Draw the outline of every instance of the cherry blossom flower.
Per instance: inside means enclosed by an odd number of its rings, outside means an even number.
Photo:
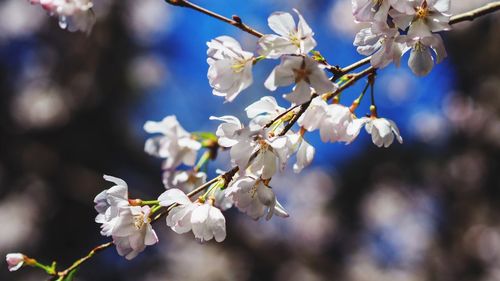
[[[368,56],[372,54],[371,65],[377,68],[383,68],[393,61],[398,67],[403,51],[404,45],[396,40],[399,36],[399,32],[397,28],[391,28],[384,22],[374,22],[370,28],[366,28],[359,31],[355,38],[353,45],[358,47],[357,48],[358,53]]]
[[[349,134],[353,135],[356,137],[359,133],[362,126],[365,126],[366,131],[372,136],[372,140],[375,145],[379,147],[389,147],[392,143],[395,136],[399,143],[403,143],[403,140],[401,136],[398,128],[394,121],[388,119],[375,117],[364,117],[354,120],[349,126],[347,130]]]
[[[272,91],[276,90],[278,86],[285,86],[297,83],[291,94],[284,95],[284,98],[295,104],[302,104],[310,100],[312,93],[310,86],[315,90],[317,94],[321,94],[333,91],[336,87],[328,78],[322,69],[316,61],[309,57],[293,56],[284,56],[280,64],[276,66],[265,82],[264,84],[266,88]]]
[[[310,105],[298,121],[299,125],[308,131],[313,131],[319,128],[321,140],[324,142],[344,142],[349,143],[356,137],[346,131],[353,119],[353,115],[349,108],[338,104],[328,104],[320,97],[318,97],[313,99]]]
[[[386,22],[389,10],[391,6],[395,9],[401,12],[410,13],[411,9],[410,1],[404,0],[352,0],[352,4],[353,14],[357,22]]]
[[[300,55],[301,54],[305,55],[316,47],[316,42],[313,37],[314,33],[302,16],[298,11],[294,9],[299,18],[299,21],[297,27],[292,15],[285,12],[274,12],[268,19],[268,24],[271,29],[279,35],[271,34],[265,35],[259,39],[259,53],[264,56],[269,58],[276,59],[283,55],[292,54]]]
[[[197,152],[201,147],[200,143],[192,139],[190,134],[182,128],[175,116],[171,115],[166,117],[160,122],[149,121],[145,123],[144,130],[149,133],[160,133],[163,135],[153,137],[147,140],[145,144],[145,150],[148,154],[165,159],[163,167],[165,169],[172,169],[182,164],[192,166],[195,164]]]
[[[409,56],[408,65],[415,75],[422,76],[427,75],[432,69],[434,65],[434,59],[431,53],[435,53],[435,59],[436,63],[440,63],[447,55],[441,36],[437,34],[433,34],[433,35],[421,38],[411,39],[406,42],[411,49],[410,58]]]
[[[409,1],[408,3],[412,5],[412,9],[403,12],[395,10],[391,10],[389,13],[393,21],[400,29],[404,30],[409,27],[407,34],[410,39],[427,37],[432,35],[432,32],[436,32],[450,30],[451,26],[448,24],[451,15],[448,13],[450,9],[450,0],[420,0],[416,1]]]
[[[278,201],[273,191],[268,185],[268,181],[264,180],[252,175],[246,175],[235,180],[226,190],[226,196],[231,198],[235,202],[235,206],[241,211],[256,220],[266,215],[266,220],[269,220],[275,214],[281,217],[289,217],[287,213]]]
[[[6,261],[8,265],[8,270],[12,272],[17,270],[22,267],[25,261],[25,257],[23,254],[19,253],[10,253],[6,255]]]
[[[315,148],[303,139],[303,137],[298,134],[297,133],[298,138],[298,142],[294,145],[299,147],[298,148],[296,152],[296,158],[297,158],[296,162],[293,166],[293,171],[296,173],[300,173],[303,169],[311,164],[314,158],[315,152]]]
[[[238,143],[238,138],[239,140],[241,134],[247,133],[247,129],[246,129],[238,118],[234,116],[227,115],[227,116],[216,117],[214,116],[210,116],[209,120],[215,120],[224,122],[217,127],[216,134],[218,138],[218,144],[223,147],[230,147]]]
[[[254,173],[259,175],[267,179],[272,177],[275,173],[277,169],[277,162],[279,162],[279,168],[283,171],[290,152],[288,136],[281,136],[275,137],[269,134],[270,129],[262,129],[254,131],[242,126],[240,121],[235,116],[224,116],[220,118],[216,117],[211,117],[212,120],[220,120],[226,122],[219,125],[216,134],[219,138],[219,145],[231,148],[230,153],[232,162],[240,168],[240,172],[244,172],[247,168]]]
[[[113,242],[116,246],[119,255],[123,256],[127,259],[130,260],[134,258],[148,246],[154,245],[159,241],[157,236],[150,223],[151,221],[149,216],[151,211],[149,206],[130,206],[121,208],[115,225],[112,231]]]
[[[59,21],[59,26],[63,29],[67,29],[72,32],[78,30],[89,33],[95,21],[95,17],[92,10],[93,4],[91,0],[30,0],[30,4],[38,4],[52,16],[58,17]]]
[[[164,185],[167,189],[170,188],[177,188],[182,190],[185,192],[190,192],[195,188],[205,183],[207,177],[206,173],[192,170],[184,171],[170,171],[166,170],[163,175],[163,181]]]
[[[218,242],[222,242],[226,237],[225,218],[220,210],[208,203],[204,204],[193,210],[191,217],[192,230],[194,234],[195,238],[199,238],[201,242],[210,240],[213,238]]]
[[[271,96],[264,96],[260,100],[253,103],[246,108],[245,108],[248,118],[252,118],[248,127],[252,130],[257,130],[284,112],[285,108],[279,106],[277,103],[275,98]]]
[[[158,199],[160,201],[160,205],[167,207],[177,203],[179,205],[171,209],[166,219],[168,226],[175,232],[179,234],[185,233],[191,230],[193,231],[194,236],[202,241],[208,241],[214,238],[218,242],[222,242],[226,236],[225,219],[220,210],[213,206],[214,199],[209,199],[205,204],[198,202],[200,201],[192,202],[180,189],[169,189],[162,194]]]
[[[223,96],[227,102],[233,101],[241,91],[245,89],[251,85],[253,81],[252,74],[253,58],[253,54],[249,52],[243,51],[239,43],[234,38],[227,36],[220,36],[207,43],[208,48],[207,53],[208,57],[207,62],[209,65],[208,74],[207,74],[210,84],[213,89],[213,94],[217,96]]]
[[[115,184],[114,186],[108,189],[103,191],[96,196],[94,200],[95,204],[95,209],[98,213],[94,221],[101,224],[101,235],[107,236],[111,236],[112,229],[116,223],[116,220],[120,212],[120,208],[129,206],[128,195],[128,187],[125,181],[121,179],[112,176],[104,175],[104,179]]]

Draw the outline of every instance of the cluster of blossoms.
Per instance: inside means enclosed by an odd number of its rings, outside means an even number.
[[[446,31],[451,29],[449,24],[450,16],[449,12],[451,0],[352,0],[352,6],[355,19],[359,22],[369,23],[371,26],[360,31],[356,36],[354,43],[359,53],[367,56],[371,55],[371,63],[374,67],[381,68],[392,62],[398,65],[403,54],[411,49],[408,65],[416,75],[422,76],[428,74],[433,68],[434,60],[438,63],[447,55],[440,35],[434,32]]]
[[[207,43],[208,80],[214,95],[224,97],[226,102],[231,102],[253,83],[252,67],[262,59],[281,59],[263,83],[268,90],[275,91],[280,87],[290,87],[292,91],[282,96],[292,104],[288,110],[280,106],[273,96],[264,96],[244,109],[249,120],[245,125],[237,117],[228,115],[209,118],[219,122],[215,134],[204,132],[188,132],[179,123],[175,116],[168,116],[159,122],[149,121],[144,124],[145,132],[156,135],[146,141],[144,149],[147,154],[163,159],[162,171],[165,191],[153,200],[130,199],[126,181],[105,174],[104,179],[115,185],[95,196],[96,222],[100,224],[101,234],[111,238],[119,254],[127,259],[133,259],[147,247],[160,241],[151,223],[166,215],[166,225],[179,234],[190,232],[200,241],[214,240],[221,243],[226,237],[226,220],[222,212],[234,206],[254,220],[289,216],[270,184],[277,171],[284,171],[290,159],[294,157],[293,171],[299,173],[314,160],[315,148],[304,139],[305,133],[318,130],[323,142],[339,142],[347,144],[355,141],[363,126],[377,147],[389,147],[394,141],[403,142],[396,124],[391,120],[378,117],[374,99],[375,69],[384,67],[393,62],[398,65],[403,54],[410,50],[409,66],[416,75],[425,75],[432,69],[435,59],[438,63],[446,54],[441,37],[434,32],[449,30],[450,0],[352,0],[354,15],[357,21],[372,24],[357,34],[354,43],[359,53],[371,56],[371,67],[357,74],[338,73],[313,49],[317,46],[312,29],[297,10],[298,23],[290,13],[276,11],[268,19],[269,26],[276,34],[259,35],[257,54],[244,50],[235,38],[221,35]],[[94,22],[91,0],[29,0],[33,4],[39,4],[52,15],[58,17],[61,28],[89,32]],[[233,168],[208,181],[205,171],[210,160],[215,159],[219,151],[229,150]],[[55,262],[50,268],[18,252],[6,255],[9,271],[15,271],[24,265],[37,266],[56,277]],[[339,96],[346,84],[351,85],[360,77],[368,76],[368,82],[359,97],[349,106],[341,105]],[[355,113],[369,87],[371,91],[370,116],[357,117]],[[187,1],[166,1],[171,4],[189,7]],[[327,70],[336,75],[330,78],[326,74]],[[300,129],[291,129],[297,123]]]
[[[252,66],[262,59],[281,59],[280,64],[275,67],[264,83],[264,87],[274,92],[278,87],[294,85],[292,92],[282,96],[294,105],[301,105],[311,101],[303,116],[298,119],[298,124],[308,131],[319,129],[322,141],[351,143],[356,137],[362,126],[366,125],[367,132],[372,135],[373,142],[378,146],[388,147],[396,137],[398,141],[403,142],[398,129],[394,122],[383,118],[378,118],[374,107],[371,116],[358,119],[354,114],[357,104],[348,107],[337,104],[328,104],[324,97],[338,90],[339,86],[328,78],[323,65],[308,55],[316,46],[312,30],[299,12],[295,10],[299,19],[297,25],[291,14],[283,12],[273,13],[268,19],[269,26],[276,34],[264,34],[258,41],[258,52],[260,56],[255,57],[253,53],[242,50],[241,46],[234,38],[227,36],[220,36],[208,42],[207,61],[209,65],[208,76],[214,95],[225,97],[226,101],[233,101],[240,92],[250,86],[253,81],[252,74]],[[249,129],[244,130],[240,122],[234,117],[224,117],[219,119],[229,124],[224,125],[239,133],[234,136],[229,136],[227,131],[218,130],[218,136],[224,140],[222,146],[231,147],[233,162],[243,169],[247,163],[252,151],[261,143],[265,143],[272,151],[257,159],[257,163],[267,160],[266,170],[275,171],[272,154],[284,161],[287,157],[285,151],[289,151],[285,142],[294,143],[289,138],[302,139],[290,134],[272,140],[266,139],[267,132],[260,132],[259,128],[286,110],[277,105],[273,98],[265,97],[247,109],[247,113],[252,120]],[[305,153],[314,148],[304,145],[299,146],[298,159],[308,158]],[[260,111],[255,109],[260,106],[264,109]],[[301,168],[301,163],[295,165]]]
[[[31,4],[38,4],[52,16],[57,17],[59,21],[59,26],[63,29],[67,29],[70,31],[78,31],[78,30],[89,33],[91,30],[95,22],[95,17],[92,10],[93,4],[91,0],[29,0]]]

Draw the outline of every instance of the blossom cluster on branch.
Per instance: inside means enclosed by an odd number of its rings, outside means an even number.
[[[447,55],[441,36],[435,32],[451,30],[449,23],[451,15],[450,10],[451,0],[352,0],[354,17],[357,21],[369,23],[370,27],[360,30],[355,39],[354,44],[360,54],[372,56],[370,62],[374,67],[381,68],[393,62],[398,65],[403,54],[410,51],[408,65],[415,74],[421,76],[428,74],[433,69],[434,61],[439,64]]]
[[[282,97],[290,103],[288,109],[279,105],[274,96],[264,96],[244,109],[249,122],[243,122],[236,116],[211,116],[211,120],[219,122],[215,133],[186,131],[173,114],[158,122],[150,120],[144,124],[144,131],[155,135],[146,140],[144,149],[147,154],[162,159],[164,191],[152,200],[130,198],[127,183],[122,179],[106,175],[104,179],[114,185],[95,196],[96,223],[100,224],[101,234],[113,240],[96,248],[64,271],[56,271],[56,264],[45,265],[20,253],[8,254],[6,258],[10,270],[14,271],[25,265],[41,268],[58,280],[70,280],[80,265],[102,249],[115,245],[119,255],[132,260],[148,246],[154,245],[160,241],[151,223],[165,217],[167,226],[179,234],[191,232],[200,242],[214,240],[221,243],[226,237],[226,220],[222,212],[234,206],[251,218],[257,220],[263,217],[268,220],[275,216],[286,218],[290,215],[279,201],[271,185],[273,176],[279,171],[284,171],[290,160],[294,158],[293,171],[299,173],[314,160],[315,148],[304,139],[307,132],[318,131],[322,141],[350,144],[356,139],[363,126],[377,147],[389,147],[394,141],[403,142],[397,126],[392,120],[379,117],[375,101],[375,89],[376,71],[393,62],[398,66],[402,54],[410,52],[408,64],[415,74],[424,75],[430,72],[435,62],[439,62],[447,55],[442,40],[437,32],[450,30],[450,0],[352,0],[352,10],[356,21],[370,23],[370,27],[361,30],[353,41],[359,53],[370,56],[370,66],[359,72],[351,72],[365,65],[362,60],[345,69],[334,67],[317,51],[313,31],[299,11],[294,10],[296,16],[286,12],[275,12],[268,17],[268,25],[274,34],[262,34],[243,24],[239,17],[228,19],[184,0],[170,0],[170,4],[193,9],[233,25],[257,37],[256,53],[244,50],[236,39],[229,36],[220,36],[207,42],[208,81],[214,95],[223,97],[226,102],[232,102],[254,82],[252,70],[263,59],[280,60],[263,83],[269,91],[275,92],[281,87],[288,87],[292,89]],[[94,22],[91,0],[29,0],[33,4],[38,4],[58,19],[60,26],[71,31],[80,30],[89,32]],[[208,164],[224,151],[228,151],[233,169],[219,172],[219,176],[208,181],[206,171]],[[366,77],[366,85],[352,104],[342,105],[341,92]],[[370,96],[369,116],[356,115],[360,102],[368,92]]]

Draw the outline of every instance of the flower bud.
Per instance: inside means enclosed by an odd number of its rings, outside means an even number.
[[[9,271],[16,271],[23,265],[25,261],[25,257],[23,254],[19,253],[10,253],[6,255],[6,259],[8,266]]]

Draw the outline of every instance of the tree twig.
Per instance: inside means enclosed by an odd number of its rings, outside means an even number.
[[[477,18],[487,14],[493,13],[499,10],[500,10],[500,1],[496,1],[496,2],[489,3],[479,8],[460,14],[451,17],[449,24],[452,25],[460,22],[467,21],[472,21]]]
[[[169,4],[176,6],[184,7],[189,8],[202,13],[219,20],[227,23],[238,28],[243,31],[259,38],[263,36],[263,34],[243,23],[240,17],[236,16],[233,16],[233,19],[230,19],[214,12],[185,0],[164,0]]]

